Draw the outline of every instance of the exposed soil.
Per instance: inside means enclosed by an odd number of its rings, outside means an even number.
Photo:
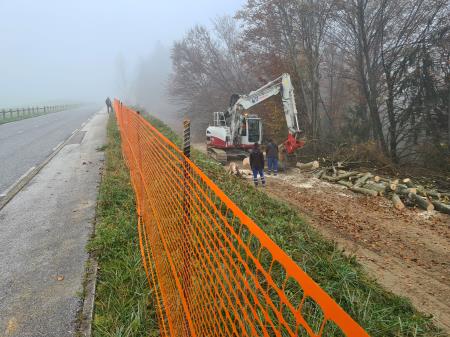
[[[267,193],[292,205],[309,218],[311,224],[321,232],[324,236],[337,242],[340,247],[350,254],[355,255],[357,259],[380,284],[396,294],[408,297],[418,310],[426,314],[432,314],[437,324],[450,333],[450,216],[435,212],[425,212],[413,209],[396,210],[388,199],[381,197],[368,197],[354,193],[338,185],[326,183],[294,169],[290,173],[268,178]]]
[[[286,202],[300,211],[319,232],[327,238],[334,241],[348,254],[355,256],[373,278],[387,289],[398,295],[407,297],[420,312],[433,315],[434,321],[450,335],[450,216],[435,211],[429,212],[409,208],[399,211],[393,207],[391,201],[383,197],[369,197],[352,192],[339,185],[325,182],[297,169],[292,169],[286,174],[281,173],[278,177],[268,176],[265,191],[270,195]],[[194,144],[195,148],[205,153],[204,144]],[[243,162],[236,162],[240,167]]]

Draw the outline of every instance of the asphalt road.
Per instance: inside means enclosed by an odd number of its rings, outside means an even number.
[[[63,111],[0,125],[0,195],[10,188],[15,182],[31,168],[40,164],[52,153],[54,148],[64,141],[71,135],[73,131],[80,128],[95,112],[99,110],[99,106],[87,106],[79,108]]]
[[[93,231],[97,193],[105,154],[97,149],[106,143],[106,126],[108,115],[104,109],[93,116],[90,120],[58,153],[0,212],[0,337],[76,337],[77,318],[82,304],[80,298],[88,255],[85,247]],[[81,109],[73,119],[71,128],[62,122],[58,128],[66,128],[66,132],[44,148],[37,147],[41,152],[50,151],[53,145],[80,125],[82,120],[91,115],[94,111]],[[72,121],[71,113],[62,114]],[[50,135],[53,128],[47,127]],[[26,144],[33,145],[31,140]],[[35,141],[41,141],[38,136]]]

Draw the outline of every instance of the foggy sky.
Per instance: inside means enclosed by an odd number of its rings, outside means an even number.
[[[164,0],[158,1],[144,0],[0,0],[0,107],[11,107],[32,104],[72,101],[91,101],[102,102],[107,95],[114,96],[120,87],[117,81],[121,76],[118,72],[118,63],[125,69],[125,76],[133,70],[143,57],[150,54],[158,42],[163,43],[165,47],[170,48],[174,39],[180,39],[189,28],[196,24],[210,24],[210,20],[218,15],[233,14],[246,1],[242,0]]]

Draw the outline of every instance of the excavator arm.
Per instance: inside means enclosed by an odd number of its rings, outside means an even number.
[[[227,112],[231,119],[230,127],[231,131],[231,137],[235,143],[238,139],[243,117],[242,112],[276,95],[281,94],[282,102],[287,125],[289,132],[287,140],[284,143],[286,150],[289,154],[294,152],[298,148],[303,146],[305,142],[298,140],[301,132],[299,126],[295,101],[294,90],[291,80],[290,75],[285,73],[280,77],[247,95],[233,96],[231,104]]]

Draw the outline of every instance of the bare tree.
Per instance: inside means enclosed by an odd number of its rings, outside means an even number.
[[[186,112],[192,116],[199,117],[203,120],[209,120],[211,112],[225,109],[229,103],[229,97],[234,93],[244,93],[254,87],[254,82],[242,59],[242,53],[239,48],[240,34],[237,24],[234,20],[228,17],[220,17],[213,21],[213,30],[211,31],[201,26],[197,26],[190,30],[182,40],[175,43],[172,52],[172,58],[174,71],[171,79],[170,92],[174,100],[183,106]]]
[[[396,162],[398,161],[398,145],[406,136],[405,122],[410,120],[405,114],[402,104],[404,100],[401,83],[409,69],[409,61],[412,55],[425,45],[430,38],[430,34],[442,14],[446,1],[438,0],[418,0],[412,1],[391,1],[386,3],[386,7],[381,9],[382,21],[384,25],[381,44],[381,63],[384,75],[385,89],[385,104],[388,121],[388,130],[389,152],[392,159]],[[437,134],[437,129],[433,125],[432,118],[428,118],[431,127]],[[427,109],[427,114],[430,115],[430,109]]]
[[[303,123],[311,137],[315,139],[319,137],[320,123],[320,68],[324,38],[329,25],[328,24],[333,12],[334,1],[308,0],[259,0],[250,2],[238,13],[238,17],[245,23],[245,41],[253,55],[257,50],[260,55],[276,55],[287,67],[289,72],[293,75],[299,101],[299,110],[302,114]]]
[[[388,149],[384,137],[382,124],[380,114],[380,87],[382,74],[381,63],[381,48],[384,25],[383,18],[383,12],[387,5],[387,0],[376,1],[374,0],[351,0],[340,4],[333,38],[337,44],[346,49],[349,54],[353,56],[356,69],[356,74],[368,107],[374,137],[382,151],[388,155]]]

